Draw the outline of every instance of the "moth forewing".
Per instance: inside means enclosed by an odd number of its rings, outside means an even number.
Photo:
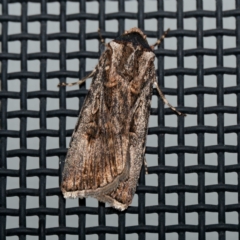
[[[100,201],[108,203],[116,209],[123,210],[127,208],[132,201],[136,188],[141,168],[144,161],[144,155],[153,84],[156,80],[154,61],[155,56],[153,52],[153,46],[149,46],[145,36],[141,30],[134,27],[106,45],[106,49],[101,56],[98,64],[92,74],[93,78],[91,86],[80,113],[78,121],[72,136],[66,159],[62,177],[62,183],[61,187],[64,197],[76,197],[83,198],[88,196],[97,198]]]

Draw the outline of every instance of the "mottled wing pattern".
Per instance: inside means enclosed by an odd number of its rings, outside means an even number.
[[[141,93],[139,97],[140,101],[138,102],[138,106],[132,118],[130,132],[130,141],[129,150],[130,160],[129,177],[124,181],[119,184],[118,188],[107,195],[101,196],[97,199],[101,201],[108,202],[112,206],[120,210],[125,210],[131,203],[136,190],[136,188],[142,165],[144,163],[145,147],[147,131],[149,115],[150,113],[150,107],[152,91],[153,83],[155,80],[155,71],[154,64],[152,64],[145,76],[148,80],[141,90]]]
[[[121,108],[115,100],[120,97],[113,92],[111,99],[107,99],[104,89],[107,82],[105,81],[107,72],[103,67],[108,63],[107,50],[102,56],[96,69],[96,73],[94,77],[89,91],[80,114],[78,122],[73,133],[69,149],[67,155],[63,172],[62,184],[61,188],[65,197],[78,197],[95,196],[100,193],[108,193],[118,186],[119,182],[127,178],[129,171],[129,152],[125,151],[128,144],[128,136],[119,134],[121,122],[118,118],[120,114]]]

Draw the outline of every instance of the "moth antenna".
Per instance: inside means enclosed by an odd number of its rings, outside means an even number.
[[[155,47],[161,44],[161,43],[166,36],[170,30],[170,28],[168,28],[164,33],[157,41],[155,44],[150,47],[153,49],[155,48],[153,47]]]
[[[187,115],[181,112],[177,111],[177,109],[170,104],[167,100],[163,93],[158,85],[159,84],[155,81],[154,83],[160,96],[165,104],[169,106],[169,108],[173,110],[175,112],[180,116],[185,116]]]
[[[90,74],[77,82],[71,83],[60,83],[56,86],[60,87],[67,86],[79,85],[83,84],[86,80],[94,75],[95,71],[95,68]]]

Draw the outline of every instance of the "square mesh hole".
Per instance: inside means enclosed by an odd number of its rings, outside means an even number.
[[[8,35],[19,34],[21,33],[21,24],[17,22],[8,22]]]
[[[126,214],[126,220],[125,218],[126,223],[126,226],[137,226],[139,224],[138,221],[138,215],[134,214]]]
[[[59,128],[59,118],[47,118],[47,129],[53,129],[58,130]]]
[[[145,31],[157,31],[157,20],[155,19],[146,19],[144,20],[145,26]]]
[[[186,213],[186,224],[194,225],[198,225],[198,214],[194,212],[195,213]]]
[[[130,1],[124,1],[125,6],[125,10],[126,12],[130,12],[137,13],[138,11],[138,1],[134,0]],[[147,8],[148,8],[150,7],[145,5],[144,8],[145,6],[145,10],[143,11],[147,12]],[[152,3],[151,5],[154,5],[154,0]]]
[[[212,165],[217,166],[218,163],[217,158],[217,154],[215,153],[207,153],[209,154],[205,154],[205,164],[208,165]]]
[[[46,107],[47,107],[47,111],[55,110],[59,108],[59,99],[49,98],[47,98],[47,102]]]
[[[144,177],[146,178],[146,185],[153,186],[158,186],[158,176],[155,174],[148,174]]]
[[[231,48],[236,48],[236,37],[234,36],[223,36],[223,47],[224,49]],[[234,64],[232,61],[233,66],[229,66],[231,67],[236,66],[236,65],[235,61]],[[233,57],[232,55],[231,57],[235,59],[234,55]],[[236,76],[235,74],[234,76]]]
[[[177,20],[175,19],[168,18],[164,18],[164,29],[166,29],[170,28],[172,30],[176,30],[177,28]],[[168,2],[167,0],[165,3]]]
[[[40,100],[36,98],[34,99],[30,98],[32,99],[28,99],[27,102],[27,109],[33,111],[39,111],[40,109]]]
[[[59,198],[56,196],[47,196],[46,199],[46,207],[49,208],[54,208],[58,209],[59,207],[57,203],[58,203]]]
[[[27,209],[35,208],[39,208],[39,197],[29,196],[26,197],[27,201]]]
[[[205,37],[203,38],[204,44],[204,48],[212,49],[216,49],[217,48],[216,43],[216,37],[210,36],[209,37]]]
[[[173,186],[178,185],[178,175],[176,174],[165,174],[165,186]]]
[[[208,185],[213,185],[218,184],[218,174],[216,173],[210,173],[206,172],[205,175],[205,183],[206,187]]]
[[[223,20],[223,28],[226,29],[234,29],[235,31],[236,25],[236,18],[234,17],[224,17]]]
[[[185,183],[186,185],[197,186],[198,184],[198,175],[195,173],[187,173],[189,174],[185,174]]]
[[[217,115],[215,114],[205,114],[204,117],[205,125],[208,126],[208,125],[211,126],[216,126],[217,124]]]
[[[40,22],[28,22],[28,33],[35,34],[40,34]]]
[[[7,141],[7,151],[12,150],[20,149],[20,139],[16,138],[8,138]]]
[[[79,217],[76,215],[67,215],[66,218],[66,226],[75,228],[78,227],[79,223]],[[87,217],[86,219],[88,220]]]
[[[196,69],[197,67],[197,58],[194,56],[188,56],[184,58],[184,66],[188,67],[186,68]]]
[[[28,224],[26,224],[28,228],[33,228],[37,229],[39,226],[39,220],[38,216],[27,216],[26,219],[26,223]]]
[[[224,137],[225,143],[226,145],[237,146],[237,134],[235,133],[228,133],[230,134],[225,134]]]
[[[216,206],[218,203],[218,194],[215,192],[205,192],[205,203],[208,204],[212,204]]]
[[[236,94],[225,94],[224,97],[224,105],[227,106],[231,106],[236,107],[237,105],[237,98]],[[233,114],[230,115],[234,116]]]
[[[60,30],[60,22],[48,21],[47,20],[47,25],[46,30],[47,28],[47,34],[56,33],[58,33]]]
[[[8,51],[9,53],[13,53],[20,54],[21,52],[21,42],[19,41],[12,41],[7,43],[8,45]]]
[[[209,134],[205,133],[205,146],[212,146],[217,145],[217,134]]]
[[[224,125],[227,126],[235,126],[233,125],[237,126],[237,116],[236,114],[232,114],[224,113]]]
[[[198,194],[196,193],[187,193],[189,192],[185,193],[185,203],[186,207],[188,205],[193,205],[198,204]]]
[[[48,228],[52,228],[57,227],[59,226],[58,221],[59,223],[59,217],[57,216],[53,216],[47,215],[46,218],[46,227]]]
[[[29,17],[31,15],[37,15],[41,13],[41,7],[40,3],[30,2],[28,2],[28,13]]]
[[[8,130],[12,130],[19,131],[20,129],[20,119],[18,118],[13,118],[11,119],[7,119],[7,122]]]
[[[12,4],[8,4],[8,14],[11,15],[15,15],[20,16],[21,14],[21,4],[19,3],[10,3]]]
[[[98,32],[99,27],[99,23],[97,21],[87,20],[86,23],[86,33],[94,32]],[[99,39],[97,36],[97,40],[99,41]],[[102,31],[101,28],[100,30]]]
[[[213,232],[206,232],[206,240],[218,240],[219,239],[218,234],[219,233]]]
[[[60,13],[60,4],[57,2],[51,2],[47,3],[47,12],[48,14],[59,15]]]
[[[229,0],[227,1],[223,1],[222,3],[222,7],[223,11],[229,10],[233,10],[234,9],[236,5],[235,6],[236,2],[235,0]]]
[[[46,188],[49,189],[54,188],[58,188],[59,186],[59,178],[57,176],[51,177],[53,176],[46,176]]]
[[[39,138],[35,137],[31,138],[27,138],[27,145],[28,149],[33,149],[38,150],[40,146],[40,142]]]
[[[204,17],[203,20],[203,30],[217,29],[216,28],[216,20],[217,19],[213,18]]]
[[[238,154],[236,153],[231,153],[225,152],[225,166],[232,165],[234,165],[238,163]]]
[[[56,137],[47,137],[46,142],[47,140],[47,145],[46,149],[55,149],[59,147],[59,139]]]
[[[225,194],[225,203],[226,205],[233,204],[237,204],[238,202],[238,194],[236,192],[232,192],[226,191]]]
[[[7,178],[6,182],[7,180],[7,187],[6,185],[7,190],[12,189],[16,189],[20,187],[19,184],[19,177],[7,177],[6,180]]]
[[[176,213],[170,213],[166,212],[165,216],[167,217],[165,217],[166,221],[166,226],[177,225],[178,225],[178,214]]]
[[[106,26],[105,28],[106,30],[104,31],[109,32],[113,32],[117,33],[118,31],[118,21],[116,20],[109,20],[105,22]],[[112,40],[113,39],[105,39],[105,42],[108,42]],[[127,27],[129,28],[125,28],[125,29],[129,29],[132,27]]]
[[[6,229],[17,228],[19,228],[19,217],[11,216],[6,216]]]
[[[205,216],[206,225],[214,224],[218,224],[218,213],[212,212],[206,212],[205,214],[206,218]]]
[[[30,54],[32,53],[36,53],[40,52],[40,41],[34,41],[28,40],[27,47],[27,53]]]
[[[169,1],[170,0],[164,2],[164,11],[176,12],[177,10],[178,5],[176,0],[171,0]]]
[[[196,30],[196,26],[197,26],[196,22],[196,18],[184,18],[184,29],[187,30]]]
[[[177,206],[178,204],[178,194],[176,193],[168,193],[166,194],[165,195],[165,203],[166,205],[170,205]]]
[[[117,214],[112,214],[110,215],[106,215],[106,225],[109,226],[113,226],[118,227],[118,219],[119,221],[118,216]]]
[[[19,166],[20,162],[19,157],[15,157],[11,158],[8,158],[7,161],[7,169],[19,170]]]
[[[80,2],[74,2],[66,1],[66,13],[67,15],[79,13],[80,9]]]
[[[39,177],[27,177],[27,188],[36,189],[40,188],[39,187]]]
[[[7,208],[15,209],[19,209],[19,197],[15,196],[16,197],[7,197],[6,201],[7,199],[6,204]]]
[[[11,111],[15,111],[20,110],[20,100],[18,99],[8,99],[8,107],[7,111],[10,112]]]
[[[198,164],[198,162],[197,155],[195,154],[191,154],[185,153],[185,164],[186,168],[188,166],[193,166]]]
[[[191,0],[184,0],[183,3],[183,9],[184,13],[186,11],[191,11],[196,10],[196,2]]]
[[[8,67],[7,71],[8,73],[19,72],[21,71],[20,61],[10,60],[8,60]]]
[[[226,219],[226,223],[229,224],[234,224],[238,223],[238,213],[236,212],[227,212],[225,213]]]
[[[40,61],[38,60],[28,60],[27,63],[27,68],[32,72],[40,72]]]
[[[192,146],[197,146],[197,135],[195,134],[188,134],[186,135],[185,136],[185,145]]]
[[[179,235],[176,233],[166,233],[166,240],[178,240],[179,239]]]
[[[125,29],[130,29],[138,25],[137,22],[137,20],[127,19],[125,21]],[[115,30],[116,32],[116,29]]]
[[[149,193],[145,194],[146,199],[145,197],[146,205],[147,206],[153,206],[158,205],[158,195],[156,194],[150,194]]]
[[[73,21],[67,21],[66,24],[67,32],[70,33],[78,33],[80,32],[80,28],[79,21],[75,20],[71,20]]]

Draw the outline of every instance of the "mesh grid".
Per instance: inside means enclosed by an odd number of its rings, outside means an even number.
[[[202,239],[227,239],[229,235],[235,239],[239,238],[239,202],[240,138],[238,123],[240,119],[240,109],[238,104],[231,106],[224,104],[228,95],[234,95],[237,103],[240,102],[240,71],[239,67],[240,61],[240,0],[234,2],[235,6],[228,10],[223,10],[224,0],[215,1],[215,10],[204,9],[203,0],[195,0],[196,10],[184,11],[184,6],[188,3],[181,0],[173,1],[176,5],[176,11],[169,11],[164,8],[167,1],[154,1],[157,7],[154,11],[145,13],[146,1],[140,0],[136,2],[137,9],[133,12],[125,10],[126,1],[121,0],[117,1],[118,12],[106,13],[106,6],[110,1],[98,0],[98,13],[87,13],[87,2],[83,0],[70,2],[79,2],[79,9],[73,14],[67,14],[67,6],[70,1],[33,1],[1,0],[2,13],[0,20],[2,29],[1,42],[2,50],[0,54],[1,64],[1,90],[0,171],[0,239],[35,239],[47,239],[54,235],[59,239],[128,239],[134,236],[139,239]],[[86,200],[80,200],[77,206],[71,206],[63,199],[59,188],[60,178],[67,149],[67,140],[74,129],[66,129],[67,119],[72,117],[76,118],[87,93],[86,85],[74,90],[55,87],[59,81],[65,82],[71,79],[76,80],[87,75],[87,59],[98,60],[101,51],[87,50],[87,40],[98,40],[98,32],[87,29],[87,21],[96,21],[104,38],[114,39],[125,30],[126,23],[129,19],[135,21],[137,26],[143,30],[148,37],[156,39],[164,32],[166,19],[176,20],[176,28],[169,33],[167,39],[175,38],[177,46],[175,50],[164,48],[164,43],[156,50],[158,82],[167,96],[176,96],[178,109],[188,114],[188,118],[195,117],[197,123],[187,127],[184,118],[174,118],[177,126],[169,127],[165,117],[175,115],[170,109],[164,107],[160,98],[156,107],[151,109],[151,115],[157,117],[157,126],[149,128],[149,136],[157,136],[157,146],[147,146],[145,154],[156,156],[157,161],[148,168],[149,175],[156,175],[156,185],[146,184],[146,176],[142,170],[137,191],[137,201],[124,212],[119,212],[100,203],[95,206],[86,206]],[[156,20],[158,31],[145,30],[145,20]],[[106,21],[117,20],[118,28],[116,32],[106,31]],[[52,14],[47,11],[49,2],[58,2],[59,14]],[[32,2],[39,3],[40,11],[28,16],[28,7]],[[235,47],[224,48],[224,37],[235,37]],[[67,51],[67,41],[78,41],[79,51]],[[165,68],[164,61],[168,57],[176,57],[176,67]],[[223,18],[234,18],[236,26],[232,29],[224,27]],[[184,41],[187,37],[195,40],[197,46],[185,50]],[[176,77],[177,88],[165,87],[167,77]],[[166,186],[166,177],[170,174],[177,176],[177,184]],[[208,48],[204,43],[206,37],[213,37],[217,48]],[[196,68],[189,68],[185,63],[187,57],[196,57]],[[68,70],[67,60],[78,60],[79,69]],[[48,33],[47,23],[59,23],[59,31]],[[189,19],[196,21],[196,29],[186,29],[183,22]],[[78,27],[75,32],[68,32],[67,21],[76,21]],[[196,86],[185,88],[185,81],[188,76],[196,79]],[[19,24],[21,32],[9,34],[9,24]],[[166,146],[166,135],[176,136],[176,145]],[[28,49],[30,42],[39,42],[39,49],[29,54]],[[225,56],[235,56],[235,66],[228,66],[224,61]],[[204,21],[216,20],[215,28],[204,30]],[[57,70],[49,71],[49,60],[58,60],[59,66]],[[48,129],[48,121],[53,118],[58,118],[57,129]],[[196,135],[196,146],[185,143],[187,135]],[[195,185],[186,183],[188,174],[194,174],[198,177]],[[206,106],[206,95],[216,97],[216,105]],[[15,3],[19,4],[20,14],[16,15],[10,13],[9,9]],[[216,64],[208,68],[204,67],[206,57],[213,57]],[[197,202],[186,205],[186,199],[189,194],[197,195]],[[9,112],[9,104],[15,99],[19,101],[20,107]],[[29,23],[39,23],[39,32],[29,32]],[[216,87],[206,85],[207,76],[215,76]],[[195,96],[197,105],[193,107],[187,102],[183,100],[189,96]],[[168,195],[177,194],[177,201],[175,205],[168,204]],[[176,155],[176,166],[166,164],[168,156]],[[215,184],[207,184],[207,177],[210,173],[215,175],[217,179]],[[79,99],[78,109],[68,104],[68,98]],[[206,116],[216,116],[216,125],[207,125]],[[216,203],[207,203],[207,193],[216,194]],[[7,223],[12,217],[17,217],[18,221],[16,227],[8,227]],[[58,52],[54,52],[48,45],[48,41],[57,41]],[[237,180],[234,184],[226,181],[226,174],[234,174]],[[13,52],[10,46],[11,42],[19,42],[19,53]],[[29,227],[28,218],[37,216],[37,226]],[[227,221],[227,214],[237,212],[236,222]],[[157,204],[146,204],[148,196],[157,196]],[[197,214],[197,222],[187,221],[187,214]],[[215,144],[206,144],[211,133],[217,137]],[[226,127],[225,119],[228,115],[237,120]],[[195,164],[186,165],[186,155],[196,159]],[[118,225],[112,226],[107,220],[109,216],[115,217]],[[17,178],[17,184],[12,189],[8,189],[8,182]],[[226,144],[226,134],[232,134],[236,140]],[[168,214],[174,214],[176,224],[166,221]],[[76,216],[74,227],[68,224],[68,216]],[[148,224],[148,216],[157,215],[155,224]],[[55,206],[48,207],[47,197],[54,197]],[[232,193],[236,194],[236,201],[228,203],[227,198]],[[49,187],[48,182],[52,179],[58,179],[57,186]],[[236,77],[232,86],[226,84],[231,75]],[[137,223],[132,225],[127,223],[131,217],[137,217]],[[47,108],[50,101],[54,105],[54,100],[58,101],[58,107]],[[92,226],[88,225],[92,216],[99,222]],[[17,203],[8,208],[8,202],[17,197]],[[10,145],[11,141],[18,141],[18,147],[13,149]],[[55,226],[48,222],[49,216],[55,217]],[[12,160],[19,165],[16,169],[9,167]],[[19,67],[19,71],[8,71],[15,64]],[[28,91],[30,85],[39,86],[35,91]],[[49,148],[49,141],[57,141],[56,146]],[[215,156],[215,164],[208,160],[208,156]],[[217,213],[217,221],[213,223],[209,220]],[[17,91],[9,87],[11,82],[15,83]],[[55,88],[49,89],[49,82],[53,82]],[[56,161],[60,163],[53,167],[51,161]],[[30,120],[35,127],[29,130]],[[35,63],[40,67],[35,72]],[[27,64],[33,60],[32,68]],[[33,161],[38,164],[31,168]],[[155,90],[153,98],[158,95]],[[218,235],[207,235],[214,232]]]

